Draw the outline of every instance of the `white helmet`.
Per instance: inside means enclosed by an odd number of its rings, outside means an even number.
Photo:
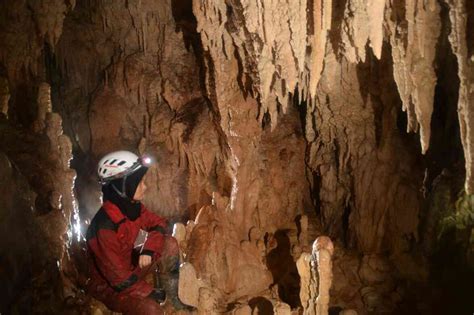
[[[131,152],[127,151],[116,151],[108,154],[103,157],[100,161],[98,165],[98,175],[101,183],[105,184],[110,181],[115,179],[124,177],[131,174],[142,167],[144,166],[148,167],[152,160],[148,157],[144,157],[140,158],[135,154]]]

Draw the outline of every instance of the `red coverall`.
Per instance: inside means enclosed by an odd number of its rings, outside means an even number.
[[[128,314],[161,314],[160,306],[153,299],[146,297],[152,292],[153,287],[142,279],[143,271],[132,263],[132,255],[136,239],[140,229],[147,231],[148,236],[142,250],[141,254],[150,254],[155,262],[161,256],[165,241],[166,220],[151,212],[142,205],[140,216],[134,221],[129,220],[119,209],[115,204],[107,200],[92,221],[87,233],[88,259],[90,274],[90,278],[87,289],[90,294],[102,302],[111,310]]]

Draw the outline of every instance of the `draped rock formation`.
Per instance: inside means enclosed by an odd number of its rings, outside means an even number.
[[[60,0],[6,0],[0,3],[0,179],[2,237],[0,269],[5,285],[0,312],[109,312],[82,291],[86,278],[83,233],[100,205],[100,190],[95,177],[95,165],[102,155],[113,150],[123,149],[151,155],[157,162],[146,176],[148,187],[145,205],[177,224],[175,232],[182,250],[184,300],[199,313],[257,314],[295,314],[312,308],[316,314],[421,313],[473,311],[462,292],[469,292],[474,253],[470,198],[474,183],[472,103],[474,99],[474,6],[470,0],[253,0],[119,0],[82,1]],[[318,275],[332,274],[332,281],[319,281]],[[453,228],[444,236],[446,220]]]

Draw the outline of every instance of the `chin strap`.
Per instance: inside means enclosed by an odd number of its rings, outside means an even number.
[[[112,188],[123,198],[125,198],[129,199],[125,192],[126,188],[125,184],[127,177],[128,176],[124,176],[122,182],[122,191],[121,191],[113,184],[111,184]]]

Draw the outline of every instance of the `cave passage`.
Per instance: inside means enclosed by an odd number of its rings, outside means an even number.
[[[474,87],[474,0],[425,0],[421,6],[417,1],[303,0],[293,1],[125,0],[78,1],[68,0],[4,0],[0,2],[0,314],[111,314],[119,312],[182,314],[470,314],[474,309],[474,166],[473,127]],[[91,265],[98,268],[97,276],[112,295],[144,288],[138,302],[121,304],[101,297],[91,288]],[[100,271],[100,255],[91,256],[91,240],[105,232],[116,243],[97,246],[107,253],[127,252],[103,263],[110,268]],[[100,161],[107,153],[129,151],[134,159],[118,158]],[[149,262],[164,266],[140,278]],[[143,244],[139,252],[135,264],[130,263],[133,246]],[[141,157],[154,159],[145,173]],[[173,292],[161,306],[162,290]],[[121,169],[107,179],[103,170]],[[111,177],[120,188],[113,191]]]

